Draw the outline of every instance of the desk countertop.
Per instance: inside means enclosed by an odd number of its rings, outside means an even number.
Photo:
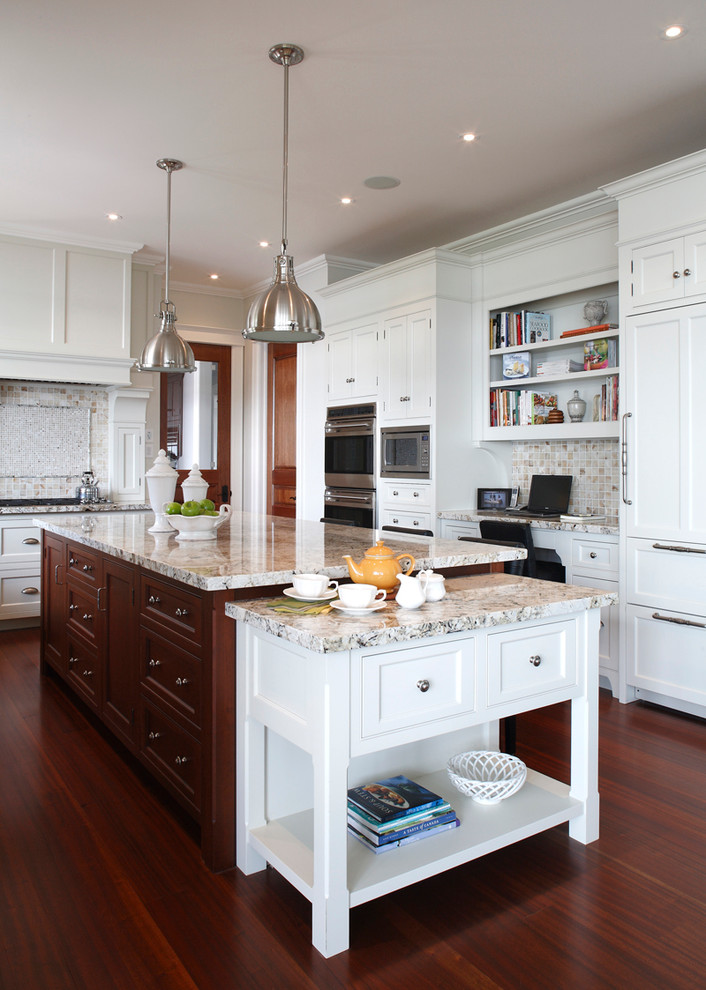
[[[442,510],[437,513],[439,519],[466,522],[479,522],[483,520],[491,520],[514,522],[529,522],[534,528],[570,532],[612,535],[617,536],[619,532],[617,519],[607,517],[594,523],[587,522],[575,523],[562,522],[558,519],[548,519],[524,517],[513,514],[504,514],[500,512],[483,512],[472,509],[462,509],[458,510]]]

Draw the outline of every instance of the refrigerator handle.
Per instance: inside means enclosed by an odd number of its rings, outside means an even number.
[[[632,501],[627,498],[627,472],[628,462],[627,439],[627,419],[632,416],[632,413],[628,412],[623,414],[621,426],[621,464],[622,486],[622,502],[627,505],[632,505]]]

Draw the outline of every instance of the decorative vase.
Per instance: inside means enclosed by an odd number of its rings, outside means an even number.
[[[608,309],[608,304],[606,300],[594,300],[586,303],[584,307],[584,317],[590,326],[598,325],[603,322],[607,315]]]
[[[567,403],[567,409],[571,422],[575,422],[577,423],[582,421],[586,410],[586,403],[579,395],[578,391],[574,390],[573,396]]]
[[[148,531],[152,533],[170,533],[174,531],[168,520],[164,510],[164,504],[173,501],[175,494],[178,472],[170,466],[164,449],[160,449],[152,467],[145,474],[147,482],[150,504],[155,516],[155,521]]]
[[[198,464],[194,463],[189,474],[181,484],[184,502],[192,500],[197,501],[201,501],[207,497],[208,483],[203,477],[198,466]]]

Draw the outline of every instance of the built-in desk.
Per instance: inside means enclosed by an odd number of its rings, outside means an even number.
[[[558,520],[534,519],[523,519],[516,516],[496,513],[484,513],[472,510],[448,510],[439,512],[441,538],[450,540],[480,536],[479,523],[483,519],[530,523],[534,543],[537,548],[555,551],[566,571],[566,582],[617,593],[619,576],[618,557],[619,553],[617,521],[608,520],[594,523],[564,523]],[[603,608],[601,618],[600,649],[600,675],[609,686],[615,698],[619,696],[619,613],[617,605]]]

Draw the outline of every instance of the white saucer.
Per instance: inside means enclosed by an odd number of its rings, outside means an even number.
[[[370,605],[363,607],[346,607],[339,600],[331,602],[331,607],[350,615],[359,615],[361,616],[381,609],[385,607],[387,603],[386,601],[378,601],[374,602]]]
[[[307,602],[328,601],[337,596],[337,590],[333,589],[330,589],[326,591],[321,595],[315,597],[305,596],[296,593],[293,587],[284,589],[283,594],[297,600]]]

